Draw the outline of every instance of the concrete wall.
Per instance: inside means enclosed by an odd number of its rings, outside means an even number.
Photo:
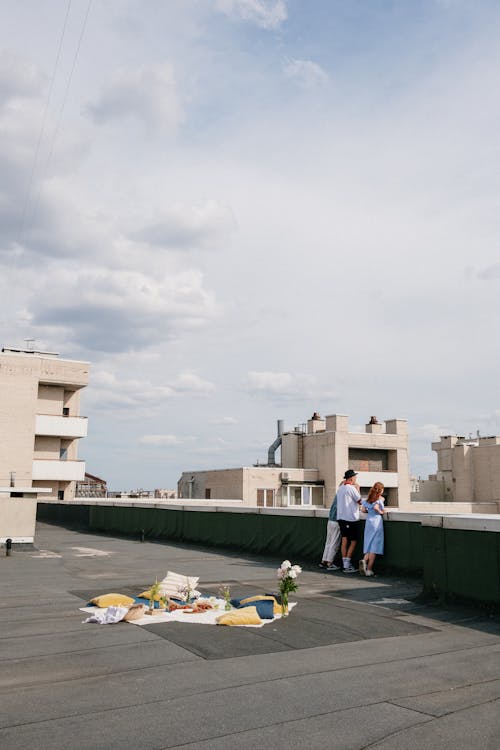
[[[14,540],[15,544],[33,543],[35,534],[36,507],[37,503],[36,499],[22,498],[12,498],[4,496],[0,493],[0,544],[4,544],[6,539],[10,538]]]
[[[88,501],[74,503],[39,503],[39,518],[101,532],[130,534],[139,538],[142,531],[150,538],[172,539],[177,541],[232,548],[249,553],[263,554],[309,562],[315,565],[322,556],[328,514],[326,510],[283,509],[205,506],[158,503],[124,504],[120,502]],[[385,523],[386,554],[377,560],[378,571],[397,571],[421,576],[424,592],[447,599],[463,599],[487,605],[500,605],[500,518],[492,516],[459,516],[421,515],[391,511]]]

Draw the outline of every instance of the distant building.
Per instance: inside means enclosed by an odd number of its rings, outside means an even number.
[[[267,465],[229,469],[183,472],[178,484],[179,498],[196,499],[239,499],[248,505],[274,507],[302,506],[328,507],[348,467],[358,472],[358,479],[363,493],[367,493],[375,481],[382,481],[385,486],[385,495],[389,506],[403,508],[409,505],[410,493],[408,457],[407,420],[391,419],[382,424],[373,416],[362,433],[349,432],[348,417],[344,415],[331,415],[323,419],[316,412],[307,423],[287,432],[283,430],[282,420],[278,421],[278,435],[269,448]],[[276,452],[281,448],[281,463],[276,464]]]
[[[61,359],[56,353],[37,351],[33,349],[3,348],[0,354],[0,491],[5,498],[32,498],[12,506],[2,501],[0,517],[2,527],[0,541],[6,536],[15,537],[19,540],[33,539],[36,509],[36,496],[38,492],[49,498],[72,500],[75,495],[76,482],[84,478],[86,464],[78,459],[78,440],[87,435],[87,419],[80,416],[80,391],[88,384],[88,363]],[[8,517],[7,527],[4,519]]]
[[[107,485],[106,480],[100,478],[86,472],[85,471],[84,480],[76,483],[76,497],[81,498],[87,497],[100,498],[105,498],[107,495]]]
[[[469,512],[500,512],[500,436],[466,438],[455,435],[441,436],[439,441],[432,443],[432,448],[437,454],[437,472],[425,480],[420,480],[418,493],[412,494],[412,501],[422,503],[467,503]]]

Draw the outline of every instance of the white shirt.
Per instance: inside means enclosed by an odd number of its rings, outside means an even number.
[[[358,502],[361,498],[361,496],[357,489],[351,484],[343,484],[337,490],[337,519],[347,521],[358,521],[360,512]]]

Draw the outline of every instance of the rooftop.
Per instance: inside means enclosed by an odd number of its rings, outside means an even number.
[[[275,569],[282,560],[247,556],[172,543],[137,541],[40,524],[36,536],[38,550],[15,551],[11,557],[0,557],[0,574],[4,583],[0,608],[1,690],[0,746],[60,750],[84,748],[190,748],[198,750],[251,749],[256,747],[396,750],[427,747],[442,748],[498,747],[500,739],[500,623],[479,609],[448,608],[419,601],[419,580],[381,576],[372,580],[306,568],[299,579],[300,589],[292,598],[299,603],[288,618],[257,630],[172,623],[140,627],[124,623],[108,627],[81,623],[85,616],[79,609],[92,595],[113,591],[136,593],[169,570],[201,576],[199,588],[210,593],[221,583],[230,584],[233,595],[276,590]]]

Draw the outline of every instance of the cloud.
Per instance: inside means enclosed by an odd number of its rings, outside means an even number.
[[[216,388],[214,384],[201,378],[191,371],[187,371],[178,375],[176,379],[170,384],[175,393],[180,394],[186,394],[198,396],[210,396],[215,392]]]
[[[98,370],[92,370],[91,379],[91,386],[86,394],[91,403],[101,408],[112,409],[127,407],[142,408],[148,410],[152,407],[155,413],[158,412],[159,405],[166,401],[187,396],[199,396],[204,397],[212,395],[215,390],[215,385],[203,379],[193,372],[183,372],[173,379],[165,379],[163,383],[155,384],[148,379],[140,378],[124,378],[111,370]]]
[[[264,29],[278,29],[287,18],[287,5],[285,0],[216,0],[215,5],[216,10],[235,20],[248,21],[254,23]]]
[[[214,419],[210,421],[210,424],[217,426],[233,426],[238,424],[238,420],[233,417],[228,416]]]
[[[86,350],[114,352],[139,350],[154,345],[157,341],[174,337],[182,330],[199,328],[216,314],[217,308],[213,294],[204,289],[202,273],[195,271],[186,271],[154,278],[140,272],[93,267],[80,270],[56,269],[45,277],[33,296],[30,305],[33,326],[57,328],[61,335]]]
[[[0,104],[14,98],[35,97],[41,95],[46,78],[38,68],[33,63],[22,58],[8,51],[5,50],[0,52]]]
[[[209,200],[205,203],[200,205],[188,205],[180,202],[175,204],[170,208],[165,209],[157,219],[133,234],[133,238],[154,245],[184,249],[196,246],[213,243],[220,237],[228,233],[235,225],[234,217],[230,209],[214,200]]]
[[[302,400],[306,399],[325,400],[334,400],[338,396],[329,388],[319,384],[313,376],[300,374],[296,375],[286,372],[258,371],[249,371],[244,382],[244,387],[246,391],[255,396],[261,396],[277,400]]]
[[[482,280],[487,281],[492,281],[500,279],[500,261],[491,265],[485,267],[481,270],[476,270],[475,273],[476,277]]]
[[[285,76],[293,81],[302,88],[307,89],[312,89],[326,85],[329,81],[329,76],[320,65],[309,60],[291,59],[284,64],[283,69]]]
[[[161,446],[165,446],[180,445],[184,440],[175,435],[169,434],[151,434],[149,435],[144,435],[139,438],[139,443],[144,445]]]
[[[95,103],[88,105],[87,112],[96,123],[104,123],[126,117],[133,117],[156,129],[174,132],[184,119],[184,114],[179,98],[173,68],[169,63],[161,63],[130,69],[120,69],[114,75],[110,83]]]
[[[457,435],[457,431],[449,427],[443,427],[439,425],[431,423],[422,425],[413,433],[423,439],[426,438],[432,441],[438,441],[441,436]]]

